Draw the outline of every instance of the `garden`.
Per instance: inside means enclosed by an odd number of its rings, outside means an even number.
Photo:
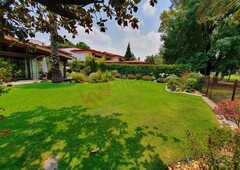
[[[220,129],[217,117],[210,107],[198,96],[188,95],[188,93],[194,93],[201,89],[204,78],[200,73],[189,72],[186,65],[137,66],[127,65],[106,65],[100,60],[89,57],[85,63],[74,61],[71,65],[71,72],[67,75],[72,77],[72,83],[53,84],[46,81],[25,85],[14,86],[10,89],[1,85],[1,94],[6,93],[0,97],[2,110],[0,116],[0,161],[1,169],[39,169],[43,168],[49,159],[57,159],[58,166],[64,169],[91,169],[95,168],[106,169],[165,169],[174,165],[190,163],[194,158],[202,166],[217,167],[213,160],[222,162],[220,168],[228,165],[232,167],[239,167],[239,162],[236,162],[239,151],[239,138],[235,133],[224,128]],[[223,116],[239,125],[239,109],[239,103],[235,102],[226,103],[222,102],[215,109],[216,113]],[[9,67],[0,70],[1,80],[8,79],[9,75],[4,73],[11,73],[11,66],[1,62]],[[221,147],[223,146],[233,155],[222,161],[223,157]],[[170,92],[184,92],[184,94]]]

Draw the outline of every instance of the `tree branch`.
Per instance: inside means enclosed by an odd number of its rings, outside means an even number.
[[[8,8],[11,4],[13,4],[15,0],[7,0],[0,2],[0,9],[4,9]]]
[[[34,0],[46,6],[59,4],[64,5],[78,5],[82,7],[86,6],[90,4],[100,3],[104,3],[104,0]]]

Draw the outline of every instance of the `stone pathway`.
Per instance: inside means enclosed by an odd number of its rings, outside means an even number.
[[[21,81],[11,82],[10,82],[13,86],[16,85],[30,84],[34,83],[38,83],[41,81],[39,80],[19,80]],[[6,83],[5,85],[7,85]]]

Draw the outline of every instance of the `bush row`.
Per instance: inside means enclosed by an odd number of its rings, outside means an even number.
[[[89,76],[87,76],[82,73],[73,72],[70,76],[71,76],[75,83],[82,83],[86,82],[95,83],[99,83],[104,82],[113,81],[114,79],[115,78],[113,73],[109,71],[104,72],[104,73],[100,71],[99,71],[91,73]]]
[[[120,64],[103,64],[98,68],[102,70],[102,71],[111,70],[117,70],[120,74],[125,75],[134,74],[132,75],[140,74],[143,76],[151,75],[152,74],[157,78],[161,77],[158,75],[161,73],[165,73],[170,75],[173,74],[180,76],[185,72],[190,70],[190,67],[187,65],[138,65]]]

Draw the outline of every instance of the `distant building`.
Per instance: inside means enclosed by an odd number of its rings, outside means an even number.
[[[106,62],[109,61],[119,62],[124,60],[124,56],[119,55],[106,52],[103,52],[91,49],[72,48],[61,48],[60,50],[67,52],[73,53],[71,54],[79,60],[84,62],[85,61],[87,56],[94,56],[95,58],[99,58],[99,59],[104,57],[106,60]]]

